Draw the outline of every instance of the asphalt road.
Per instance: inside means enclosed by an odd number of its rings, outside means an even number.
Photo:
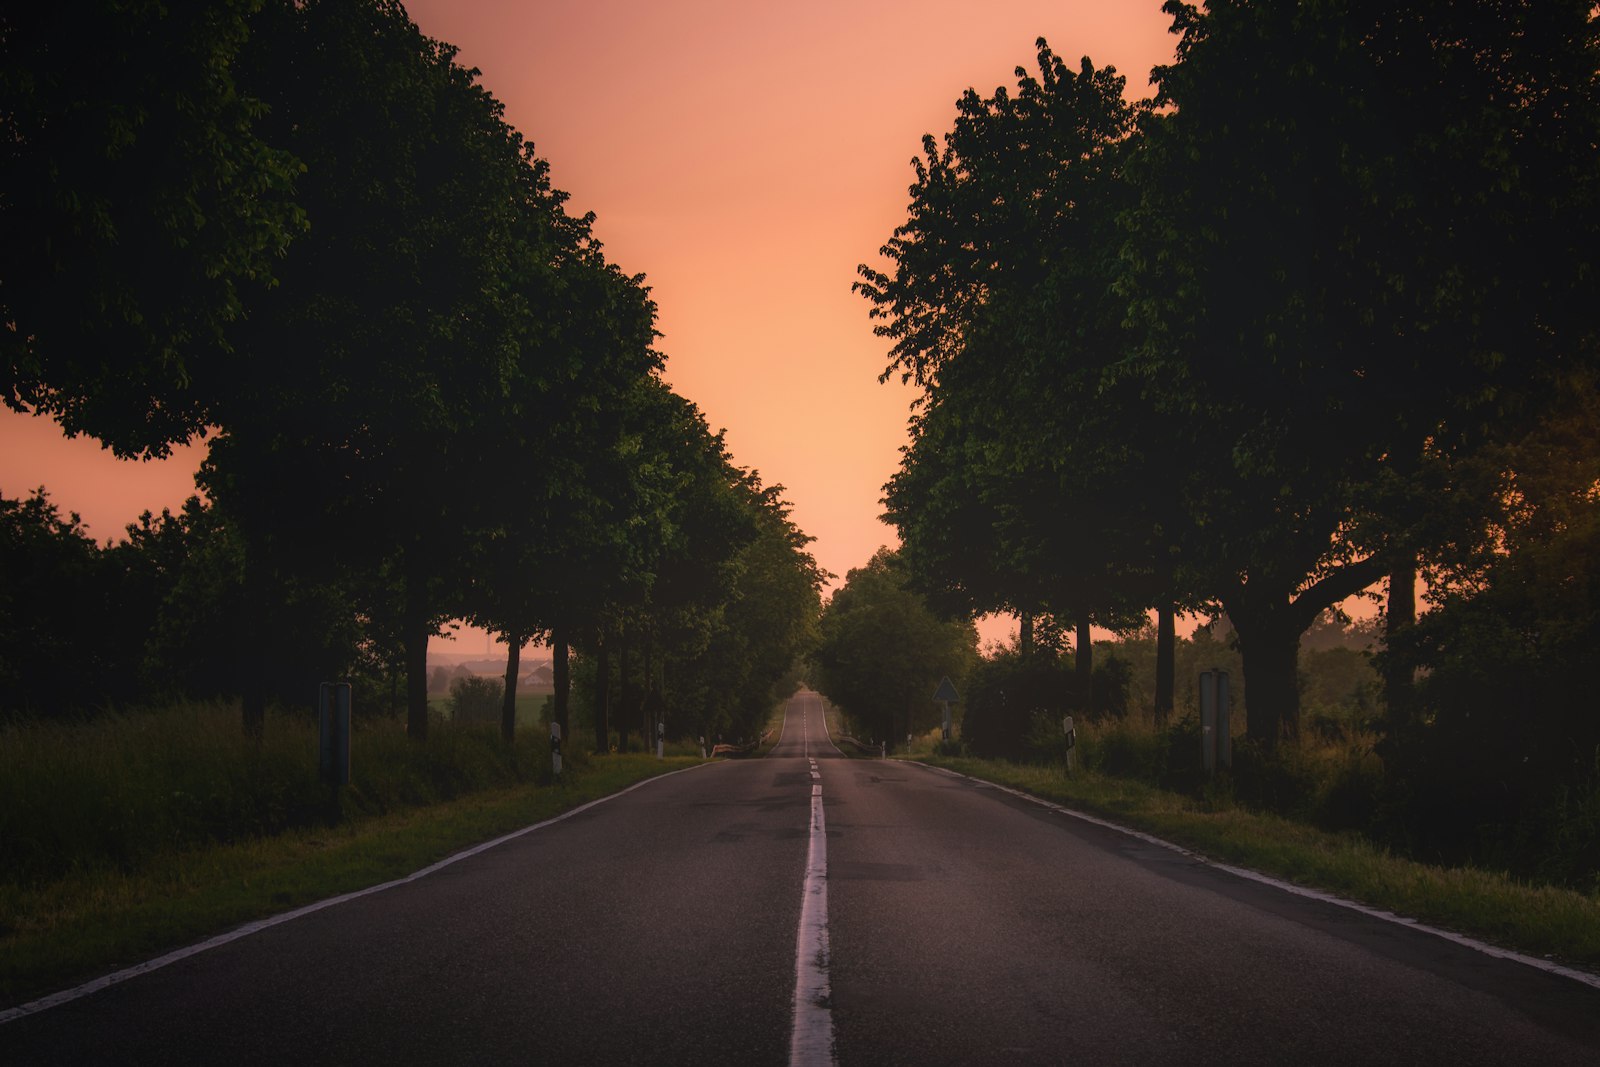
[[[1304,899],[963,779],[904,763],[843,759],[826,739],[815,694],[791,700],[782,739],[766,760],[731,761],[673,775],[406,884],[315,912],[0,1027],[0,1064],[573,1063],[785,1064],[830,1047],[838,1064],[1600,1064],[1600,990],[1333,905]],[[803,894],[824,905],[826,952],[812,952],[800,926]],[[826,995],[806,993],[820,973]]]

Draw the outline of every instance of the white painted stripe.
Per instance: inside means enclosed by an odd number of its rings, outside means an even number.
[[[0,1012],[0,1025],[68,1003],[109,987],[273,927],[331,907],[413,882],[437,871],[538,830],[564,821],[590,809],[665,778],[715,764],[706,763],[670,772],[644,780],[617,792],[591,801],[546,820],[523,828],[457,853],[401,878],[306,905],[296,909],[246,924],[228,932],[60,992]]]
[[[826,838],[823,800],[820,784],[813,784],[812,791],[810,836],[801,912],[796,941],[796,978],[793,1006],[794,1015],[789,1057],[790,1067],[831,1067],[836,1063],[831,1008],[827,903]]]
[[[1543,959],[1488,944],[1458,933],[1429,925],[1415,919],[1339,897],[1325,891],[1294,884],[1251,870],[1216,861],[1178,845],[1146,833],[1075,810],[1017,789],[943,768],[906,760],[911,764],[1001,791],[1071,817],[1171,851],[1218,870],[1299,896],[1347,909],[1378,920],[1402,926],[1437,937],[1488,956],[1515,962],[1599,989],[1600,976]]]

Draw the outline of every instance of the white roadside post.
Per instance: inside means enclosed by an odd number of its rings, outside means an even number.
[[[562,760],[560,747],[561,741],[561,729],[559,723],[552,721],[550,725],[550,744],[553,775],[559,777],[562,772]]]
[[[657,721],[657,753],[658,759],[664,758],[664,721]]]
[[[706,747],[706,738],[700,735],[699,739],[701,758],[703,759],[707,758]]]
[[[1063,720],[1063,727],[1065,739],[1066,759],[1066,769],[1069,775],[1075,770],[1075,756],[1076,736],[1074,720],[1073,716],[1065,716]]]

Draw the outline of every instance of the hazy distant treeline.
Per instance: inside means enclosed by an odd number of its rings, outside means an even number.
[[[1088,60],[1071,67],[1039,41],[1037,74],[1018,67],[1016,89],[963,95],[951,130],[917,157],[908,216],[857,283],[893,352],[887,370],[921,387],[910,448],[886,492],[906,571],[937,607],[962,616],[1004,609],[1034,620],[1077,631],[1077,681],[1059,702],[1090,700],[1089,625],[1125,630],[1160,612],[1154,713],[1173,709],[1173,612],[1224,611],[1236,632],[1249,741],[1265,754],[1300,732],[1299,638],[1329,606],[1386,581],[1378,734],[1387,809],[1420,849],[1454,850],[1487,839],[1593,849],[1600,823],[1600,725],[1589,690],[1600,640],[1600,412],[1595,400],[1600,332],[1600,25],[1588,0],[1277,4],[1215,0],[1204,7],[1167,3],[1179,44],[1151,102],[1128,102],[1122,75]],[[1420,574],[1432,609],[1418,617],[1413,595]]]
[[[170,691],[238,694],[247,728],[258,729],[267,699],[310,702],[312,679],[373,678],[364,702],[403,702],[413,736],[427,731],[426,642],[448,618],[468,617],[517,647],[543,634],[555,649],[558,719],[567,724],[567,649],[620,650],[624,692],[678,709],[675,725],[761,714],[813,623],[820,575],[776,490],[735,465],[694,406],[662,384],[649,288],[607,260],[586,216],[570,215],[543,162],[446,44],[426,39],[391,0],[225,0],[209,4],[8,8],[0,17],[0,135],[6,147],[0,202],[0,397],[135,458],[205,434],[211,445],[199,481],[209,503],[143,522],[120,547],[98,550],[40,497],[7,501],[0,705],[42,711]],[[119,581],[126,618],[95,613]],[[608,734],[603,695],[593,722],[601,749]]]

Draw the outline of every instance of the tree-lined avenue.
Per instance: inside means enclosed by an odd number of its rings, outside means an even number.
[[[839,1064],[983,1062],[1175,1063],[1592,1063],[1600,1052],[1600,992],[1397,925],[1240,879],[1186,856],[918,764],[843,759],[827,740],[820,697],[804,691],[789,701],[784,731],[768,758],[718,764],[670,776],[396,888],[325,909],[0,1028],[0,1058],[9,1063],[322,1062],[783,1063],[789,1060],[800,917],[813,783],[821,783],[827,826],[827,911],[834,1055]]]

